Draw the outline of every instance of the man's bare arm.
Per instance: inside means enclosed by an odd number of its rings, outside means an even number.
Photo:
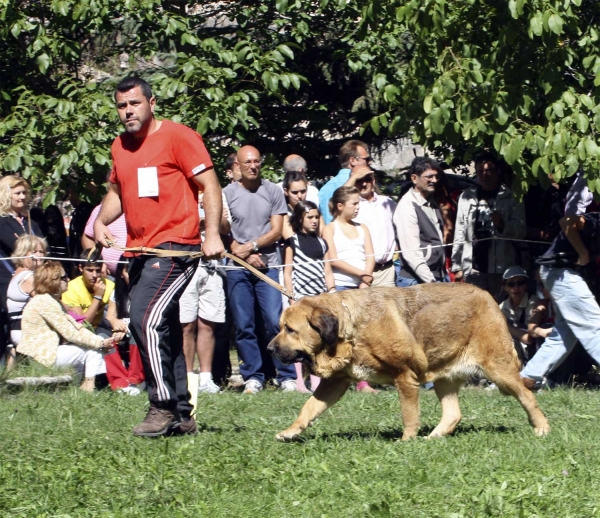
[[[101,208],[94,224],[94,234],[95,240],[104,246],[108,246],[107,240],[116,242],[116,240],[109,230],[107,225],[113,222],[123,214],[119,187],[115,184],[109,183],[108,191],[102,202]]]
[[[207,258],[221,258],[225,250],[219,234],[219,229],[223,213],[222,202],[222,191],[213,167],[195,176],[194,180],[204,193],[203,204],[205,215],[205,227],[206,237],[202,248],[204,253]]]
[[[270,245],[276,242],[281,238],[283,226],[283,221],[284,215],[272,215],[270,219],[270,230],[264,234],[258,237],[254,241],[256,242],[259,249]],[[231,248],[233,254],[242,259],[246,259],[252,254],[254,246],[251,241],[243,244],[239,243],[234,240],[232,243]]]
[[[560,226],[569,242],[578,254],[579,258],[576,264],[583,265],[589,264],[590,259],[589,252],[582,240],[579,231],[583,229],[585,224],[585,218],[580,215],[572,216],[563,217],[559,222]]]

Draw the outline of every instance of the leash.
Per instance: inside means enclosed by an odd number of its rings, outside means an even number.
[[[117,243],[107,240],[109,247],[123,252],[127,252],[137,254],[151,255],[157,257],[188,257],[195,259],[204,257],[204,253],[200,251],[169,250],[146,247],[137,247],[133,248],[127,247],[120,247]],[[289,299],[296,300],[294,295],[289,292],[286,288],[243,260],[225,251],[223,255],[247,269],[257,277],[276,289]],[[88,262],[94,263],[100,258],[103,247],[102,243],[96,243],[95,247],[88,256]]]

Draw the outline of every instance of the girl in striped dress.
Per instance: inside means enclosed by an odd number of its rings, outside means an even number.
[[[335,284],[331,267],[329,262],[324,262],[328,249],[326,241],[319,236],[319,228],[320,214],[316,205],[309,201],[299,201],[295,206],[289,220],[294,234],[286,240],[284,276],[284,282],[287,290],[294,293],[297,299],[307,296],[312,296],[320,294],[326,291],[335,291]],[[298,376],[297,381],[298,391],[303,392],[308,391],[303,383],[301,364],[296,364]],[[311,387],[314,392],[319,378],[311,375]]]
[[[299,201],[295,207],[289,220],[294,234],[286,240],[284,279],[285,287],[299,298],[317,295],[327,291],[335,291],[335,284],[330,264],[323,261],[328,250],[327,243],[319,235],[319,222],[320,214],[316,205],[308,201]]]

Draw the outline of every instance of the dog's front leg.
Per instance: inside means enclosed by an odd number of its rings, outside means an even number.
[[[397,376],[394,381],[399,395],[402,417],[404,428],[402,440],[406,440],[416,437],[420,424],[419,392],[420,387],[417,375],[412,370],[406,370]]]
[[[290,441],[296,438],[318,417],[326,410],[337,402],[347,390],[351,384],[351,380],[346,378],[323,378],[320,382],[314,394],[308,399],[294,423],[287,429],[277,434],[276,439],[280,441]]]

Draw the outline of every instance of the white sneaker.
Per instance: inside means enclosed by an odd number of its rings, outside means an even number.
[[[119,393],[122,393],[127,394],[131,396],[136,396],[140,394],[141,393],[140,389],[134,386],[130,385],[130,386],[125,387],[118,390]]]
[[[199,383],[198,388],[198,393],[217,394],[221,392],[221,390],[219,386],[215,384],[213,380],[209,379],[203,383]]]
[[[279,390],[280,390],[284,392],[296,392],[297,390],[296,380],[286,380],[280,383]]]
[[[243,393],[246,394],[255,394],[263,390],[263,386],[261,382],[255,379],[250,379],[244,383],[245,389],[244,387]]]

